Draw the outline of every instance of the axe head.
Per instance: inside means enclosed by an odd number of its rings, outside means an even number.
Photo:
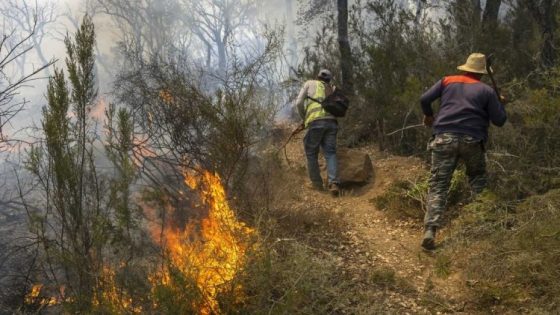
[[[486,65],[487,69],[491,69],[492,64],[493,66],[494,57],[494,53],[493,53],[486,55]]]
[[[493,70],[492,66],[494,59],[494,53],[491,53],[486,56],[486,68],[487,72],[491,75],[493,74]]]

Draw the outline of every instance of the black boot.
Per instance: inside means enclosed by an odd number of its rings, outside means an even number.
[[[421,246],[425,249],[430,251],[435,249],[436,247],[435,245],[436,227],[427,227],[425,230],[424,237]]]

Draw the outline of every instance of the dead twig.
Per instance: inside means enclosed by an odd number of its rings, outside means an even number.
[[[390,136],[406,130],[415,128],[424,127],[424,124],[416,124],[418,125],[413,125],[402,128],[394,131],[387,134],[386,135],[386,136]]]
[[[287,154],[287,146],[295,136],[304,130],[305,128],[304,124],[303,123],[297,127],[291,134],[288,138],[287,140],[282,147],[281,146],[277,152],[278,152],[283,149],[285,158],[288,164],[289,165],[290,165],[290,161]]]

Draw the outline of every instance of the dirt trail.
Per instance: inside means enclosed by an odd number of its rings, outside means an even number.
[[[300,136],[289,144],[287,150],[294,176],[298,176],[297,188],[303,190],[305,197],[303,201],[308,206],[317,207],[341,214],[345,222],[344,239],[335,240],[328,248],[329,252],[341,259],[340,265],[362,293],[366,290],[372,301],[383,304],[372,307],[371,314],[379,313],[402,314],[425,314],[454,313],[472,314],[462,295],[466,281],[460,272],[450,268],[451,264],[450,258],[433,253],[425,253],[419,245],[422,234],[422,222],[414,220],[396,220],[389,218],[386,212],[376,209],[372,199],[384,193],[389,185],[399,179],[407,179],[426,171],[426,166],[419,159],[403,157],[387,156],[370,147],[358,149],[369,154],[374,162],[375,178],[371,184],[348,191],[344,191],[341,197],[333,198],[325,193],[311,190],[307,185],[304,157]],[[330,238],[324,241],[332,243]],[[372,282],[378,285],[371,286]]]

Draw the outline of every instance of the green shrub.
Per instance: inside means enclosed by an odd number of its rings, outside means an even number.
[[[385,193],[371,200],[378,209],[386,211],[393,217],[397,219],[409,218],[416,219],[422,219],[426,210],[429,187],[429,173],[424,175],[413,180],[400,180],[395,182],[389,186]],[[466,198],[468,190],[468,186],[464,170],[460,169],[454,173],[450,187],[448,198],[448,205],[452,207]]]
[[[400,180],[393,183],[389,186],[385,193],[371,200],[377,209],[385,211],[392,217],[396,219],[403,219],[407,218],[420,219],[423,217],[425,206],[425,199],[427,195],[427,179],[423,178],[417,182]]]

